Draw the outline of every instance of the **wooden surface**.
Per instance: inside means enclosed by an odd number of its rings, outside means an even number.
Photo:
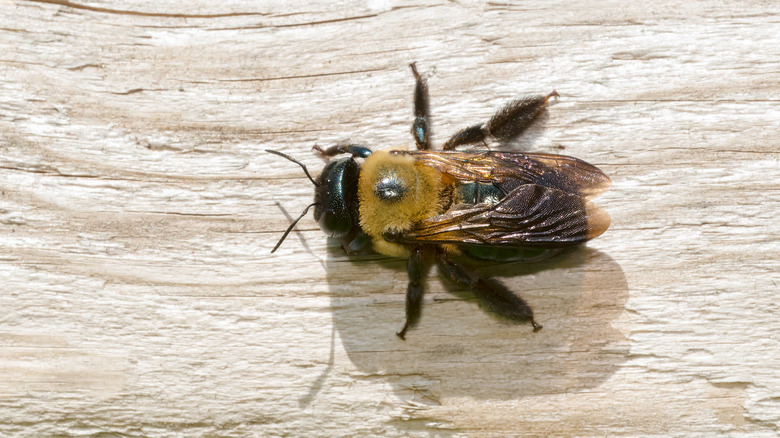
[[[780,176],[780,8],[773,2],[500,2],[283,2],[3,0],[0,9],[0,436],[621,436],[714,435],[775,436],[780,429],[780,320],[778,316]],[[597,201],[613,215],[612,228],[586,246],[544,263],[479,267],[479,273],[498,276],[531,303],[544,330],[504,324],[483,312],[469,294],[442,283],[431,269],[421,325],[403,343],[394,334],[404,322],[405,261],[378,257],[348,258],[306,217],[275,255],[268,254],[290,221],[311,201],[313,188],[295,165],[263,151],[272,148],[296,156],[318,172],[323,163],[309,149],[348,140],[379,148],[411,144],[412,60],[429,79],[436,144],[458,129],[485,120],[497,106],[518,95],[556,90],[562,96],[516,146],[519,150],[571,154],[598,165],[613,178],[613,188]]]

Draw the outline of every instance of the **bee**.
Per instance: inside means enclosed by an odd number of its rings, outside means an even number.
[[[511,101],[500,109],[485,123],[475,124],[456,133],[438,150],[432,149],[429,122],[429,97],[427,83],[413,63],[409,65],[415,78],[413,136],[417,150],[372,150],[362,145],[346,144],[323,148],[315,145],[313,150],[329,160],[320,175],[314,180],[303,163],[277,151],[268,151],[298,164],[316,187],[314,201],[289,226],[271,252],[275,252],[299,220],[314,206],[314,216],[325,233],[340,240],[347,255],[370,249],[380,254],[407,259],[408,283],[405,305],[406,321],[397,336],[404,340],[408,330],[420,322],[425,267],[434,259],[442,276],[472,291],[488,310],[512,321],[530,323],[536,332],[543,327],[535,321],[531,306],[496,279],[477,275],[462,259],[505,260],[525,249],[553,250],[583,243],[604,233],[610,224],[609,214],[590,200],[607,190],[611,183],[607,175],[596,167],[576,158],[561,155],[496,151],[456,151],[457,146],[486,144],[487,139],[507,143],[515,138],[533,122],[557,93],[525,97]]]

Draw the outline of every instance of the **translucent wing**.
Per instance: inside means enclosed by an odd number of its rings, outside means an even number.
[[[442,214],[419,222],[413,229],[402,234],[399,240],[410,243],[468,243],[472,244],[551,248],[567,246],[584,242],[603,233],[609,227],[610,219],[608,213],[579,195],[537,184],[523,184],[514,189],[495,205],[482,205],[453,208]]]
[[[528,183],[555,189],[587,199],[594,198],[608,189],[611,184],[609,177],[598,168],[586,162],[573,157],[550,154],[529,154],[493,151],[481,152],[443,151],[395,151],[394,153],[410,155],[423,164],[434,168],[460,181],[469,182],[492,183],[508,194],[518,187]]]

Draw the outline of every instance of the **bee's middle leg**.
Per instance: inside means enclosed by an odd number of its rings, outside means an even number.
[[[479,276],[471,270],[449,259],[445,252],[440,250],[437,254],[437,262],[441,273],[454,282],[472,290],[477,298],[492,312],[506,318],[520,322],[530,321],[535,332],[543,327],[534,320],[532,310],[524,300],[513,293],[497,280],[490,278],[484,278]]]
[[[397,336],[404,340],[407,330],[417,324],[420,318],[422,305],[424,268],[423,259],[423,250],[418,247],[413,249],[407,267],[409,280],[406,298],[406,321],[401,331],[397,332]]]
[[[414,105],[415,119],[413,123],[411,131],[414,137],[418,150],[431,150],[430,137],[429,114],[429,96],[427,84],[424,78],[418,73],[415,63],[411,63],[410,66],[415,77],[416,83],[414,97]]]

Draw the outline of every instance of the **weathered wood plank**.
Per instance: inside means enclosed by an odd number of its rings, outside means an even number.
[[[299,436],[716,435],[774,436],[780,426],[780,352],[776,342],[780,239],[780,156],[777,145],[780,110],[780,10],[769,2],[657,2],[640,6],[607,1],[545,3],[352,1],[334,6],[326,2],[92,2],[40,1],[0,2],[0,356],[0,435],[33,436],[115,433],[130,436]],[[613,178],[613,188],[598,200],[614,217],[611,230],[591,244],[543,263],[480,267],[481,273],[499,276],[533,305],[544,331],[505,324],[482,312],[467,293],[450,288],[430,272],[422,322],[402,343],[394,334],[403,323],[404,261],[373,257],[349,259],[306,218],[275,255],[268,254],[291,219],[311,201],[312,187],[296,166],[262,151],[273,147],[320,169],[310,146],[350,140],[382,148],[410,143],[412,77],[406,65],[413,60],[429,79],[435,140],[488,117],[504,101],[520,94],[559,91],[561,97],[517,145],[520,150],[571,154],[598,165]]]

